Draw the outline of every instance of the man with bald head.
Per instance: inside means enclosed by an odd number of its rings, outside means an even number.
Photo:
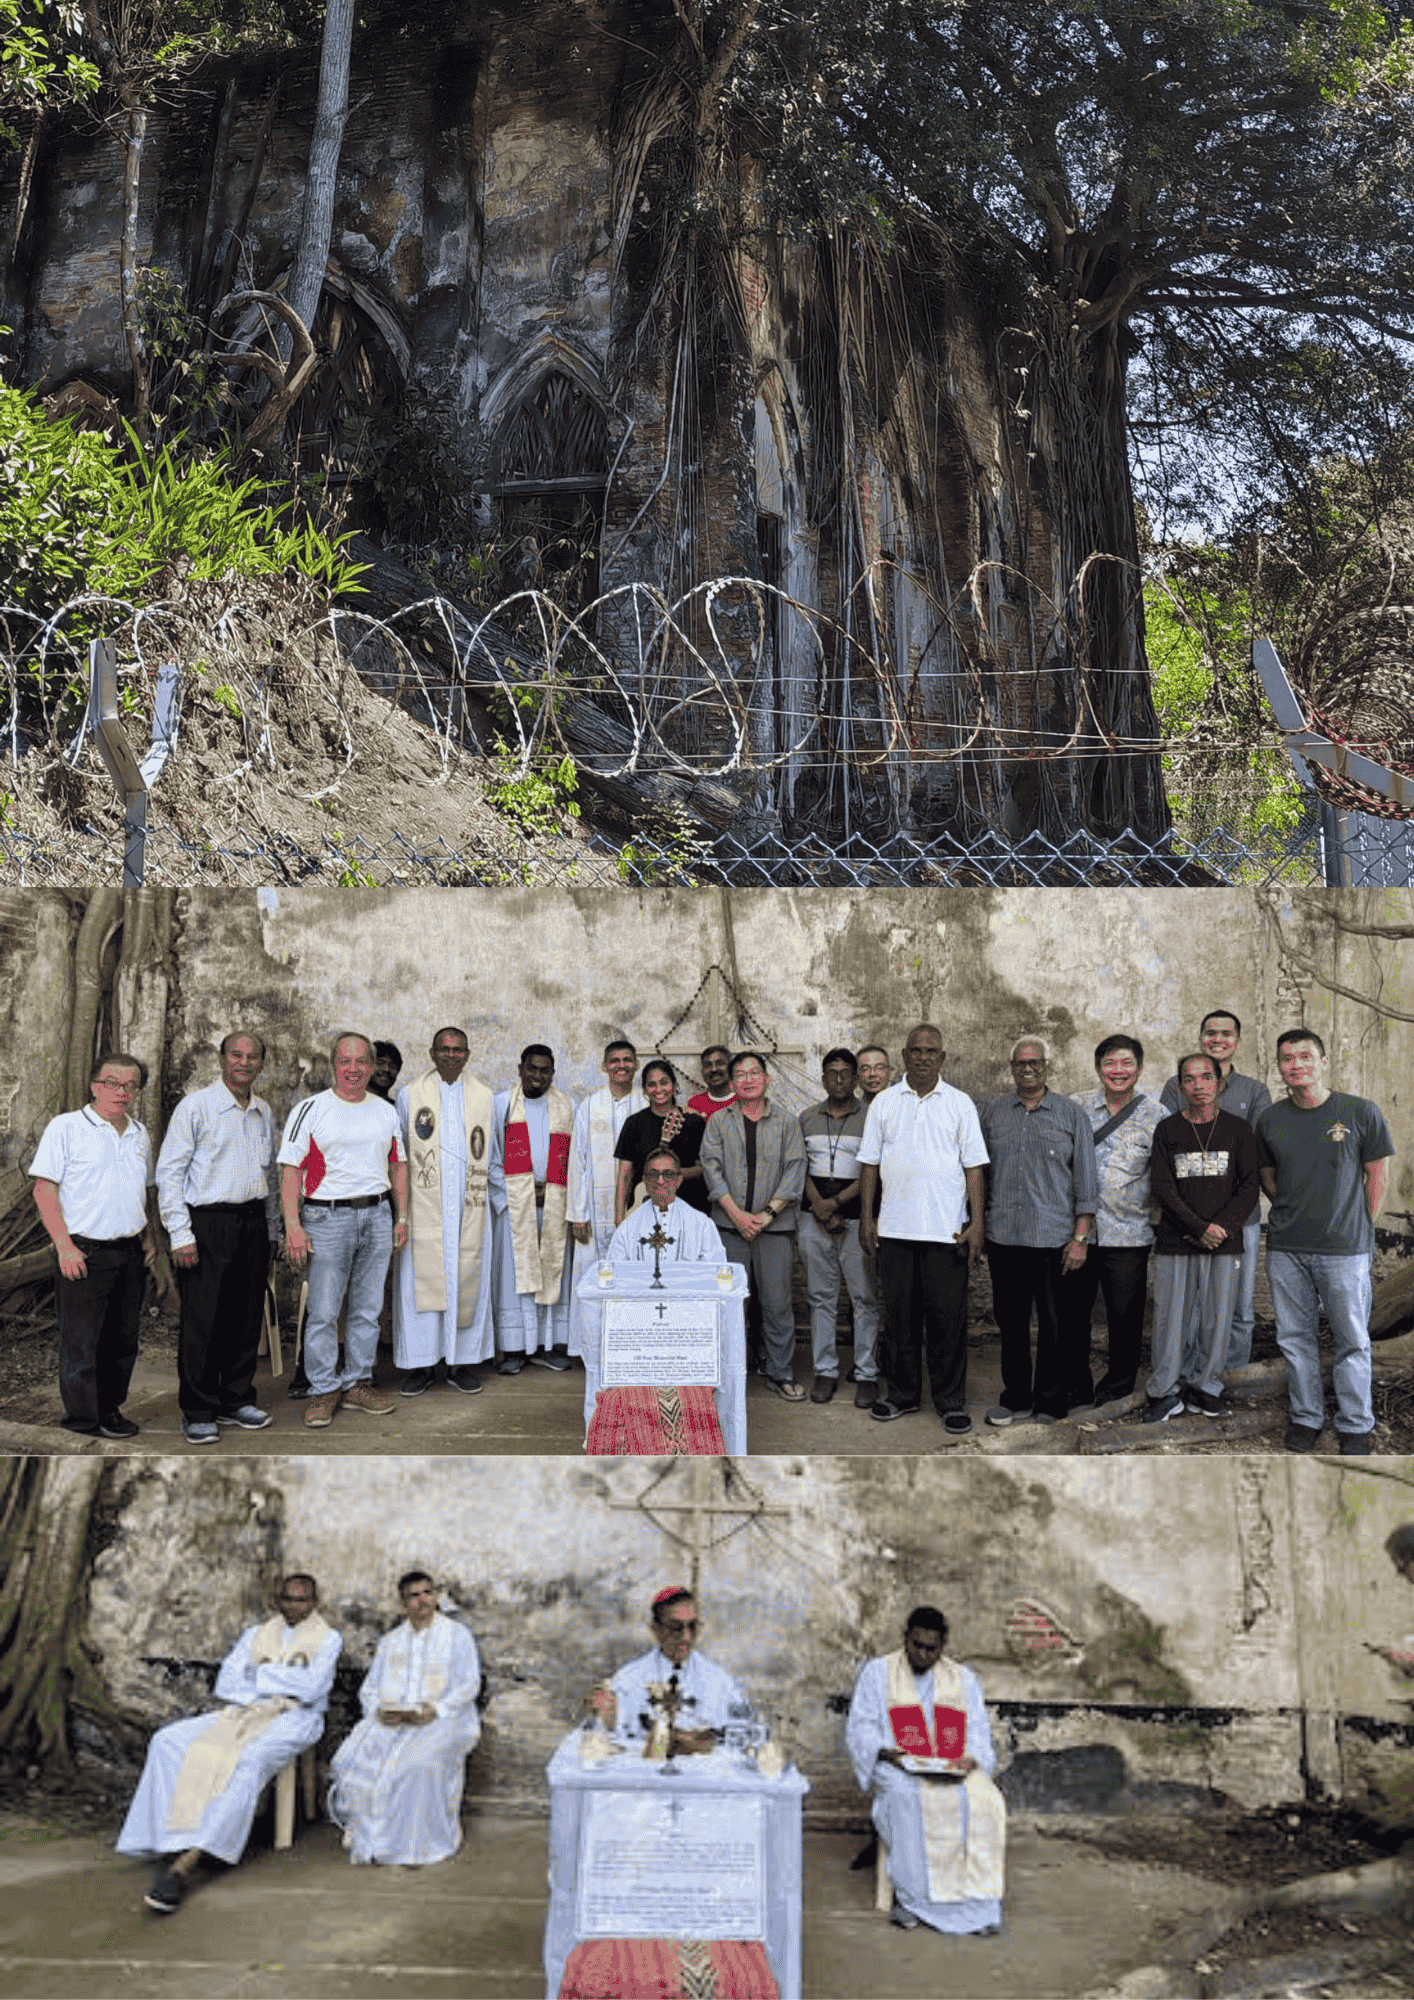
[[[391,1254],[407,1244],[409,1191],[406,1153],[394,1107],[368,1091],[374,1065],[374,1045],[359,1033],[339,1035],[331,1051],[334,1086],[296,1104],[287,1120],[278,1157],[288,1256],[296,1271],[308,1274],[309,1304],[304,1351],[311,1392],[304,1414],[305,1428],[327,1428],[340,1406],[375,1416],[388,1415],[395,1405],[372,1387],[379,1317]],[[347,1296],[343,1369],[338,1364],[338,1317]]]
[[[859,1152],[860,1247],[875,1252],[885,1331],[879,1393],[870,1412],[881,1423],[919,1411],[922,1403],[922,1365],[925,1348],[932,1401],[949,1438],[972,1429],[966,1401],[968,1270],[981,1254],[983,1173],[989,1157],[972,1100],[942,1081],[943,1039],[938,1027],[924,1022],[910,1031],[903,1050],[905,1078],[880,1093],[870,1106]],[[876,1218],[876,1194],[883,1194]]]

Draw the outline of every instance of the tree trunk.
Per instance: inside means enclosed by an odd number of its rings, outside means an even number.
[[[1111,323],[1090,336],[1057,322],[1032,382],[1034,436],[1049,484],[1054,540],[1053,578],[1063,624],[1038,651],[1034,672],[1016,683],[1022,700],[1010,726],[1033,730],[1039,743],[1063,753],[1013,771],[1013,797],[1029,783],[1031,797],[1022,819],[1056,834],[1084,826],[1105,837],[1131,828],[1145,840],[1161,839],[1170,829],[1144,639],[1143,602],[1128,453],[1124,328]],[[1152,750],[1127,750],[1134,739],[1153,744]]]
[[[139,105],[129,103],[125,141],[125,160],[123,194],[123,227],[120,242],[120,311],[132,372],[132,392],[135,412],[134,426],[141,440],[147,439],[149,416],[150,366],[142,334],[137,293],[137,234],[142,152],[146,135],[147,110]]]
[[[75,1703],[116,1720],[116,1712],[84,1648],[88,1575],[92,1552],[92,1513],[109,1467],[95,1457],[10,1459],[0,1471],[0,1751],[72,1765],[68,1712]]]
[[[115,888],[91,889],[74,946],[73,1009],[69,1043],[65,1110],[80,1109],[89,1102],[88,1078],[95,1051],[95,1030],[102,993],[102,959],[105,946],[121,920],[123,891]]]
[[[319,300],[329,253],[338,166],[348,105],[348,82],[355,11],[354,0],[328,0],[321,52],[320,77],[301,228],[294,265],[286,295],[291,306],[306,327],[311,327]],[[292,339],[285,328],[276,334],[281,362],[288,361]]]
[[[172,891],[145,888],[125,890],[122,947],[114,984],[113,1043],[145,1064],[149,1081],[135,1113],[147,1126],[155,1154],[161,1140],[162,1070],[165,1045],[165,1017],[169,986],[168,959]]]

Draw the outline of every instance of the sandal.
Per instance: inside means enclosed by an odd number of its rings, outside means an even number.
[[[778,1395],[788,1402],[800,1402],[805,1400],[806,1392],[803,1386],[792,1379],[785,1379],[766,1376],[766,1380],[770,1388]]]

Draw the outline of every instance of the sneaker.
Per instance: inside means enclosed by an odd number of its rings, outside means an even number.
[[[945,1412],[942,1419],[944,1431],[951,1436],[960,1436],[972,1431],[973,1421],[968,1411],[964,1409]]]
[[[375,1390],[371,1382],[360,1382],[345,1391],[343,1399],[345,1407],[355,1409],[372,1416],[380,1416],[391,1413],[396,1405]]]
[[[480,1393],[484,1386],[475,1367],[469,1364],[465,1364],[447,1369],[447,1380],[449,1385],[455,1389],[469,1395]]]
[[[1146,1424],[1157,1424],[1165,1422],[1184,1411],[1184,1398],[1175,1392],[1165,1396],[1146,1396],[1146,1403],[1142,1415],[1142,1421]]]
[[[1098,1408],[1112,1402],[1124,1400],[1134,1395],[1136,1385],[1132,1382],[1122,1385],[1116,1385],[1103,1381],[1094,1389],[1094,1405]]]
[[[816,1374],[813,1381],[810,1393],[810,1401],[815,1404],[827,1404],[833,1399],[838,1387],[838,1377]]]
[[[143,1902],[146,1907],[160,1914],[172,1914],[179,1908],[186,1892],[187,1883],[171,1869],[164,1869],[156,1877],[151,1886],[143,1895]]]
[[[871,1414],[874,1420],[884,1422],[890,1421],[919,1412],[921,1405],[903,1406],[889,1400],[882,1400],[872,1403]]]
[[[1032,1416],[1032,1409],[1028,1407],[1013,1410],[1007,1406],[999,1405],[985,1411],[985,1420],[987,1424],[996,1427],[1004,1427],[1016,1422],[1029,1421]]]
[[[431,1386],[433,1379],[433,1369],[425,1367],[409,1369],[403,1376],[398,1393],[405,1397],[414,1397],[422,1395]]]
[[[566,1351],[555,1348],[549,1350],[537,1351],[529,1356],[531,1365],[559,1373],[568,1372],[571,1366],[570,1359]]]
[[[121,1410],[100,1416],[98,1427],[98,1436],[114,1439],[129,1439],[139,1434],[139,1425],[123,1415]]]
[[[890,1912],[890,1921],[894,1926],[903,1930],[911,1930],[920,1926],[920,1919],[895,1900]]]
[[[1321,1435],[1321,1428],[1293,1422],[1288,1425],[1284,1439],[1284,1446],[1287,1451],[1300,1454],[1310,1454],[1314,1451]]]
[[[182,1434],[187,1443],[195,1445],[213,1444],[218,1441],[220,1433],[216,1420],[186,1418],[182,1418]]]
[[[1219,1396],[1201,1389],[1190,1386],[1182,1390],[1184,1407],[1188,1413],[1201,1415],[1210,1418],[1224,1418],[1232,1414],[1230,1406],[1225,1405]]]
[[[877,1380],[865,1381],[861,1380],[856,1383],[854,1398],[854,1406],[858,1409],[871,1409],[878,1397],[879,1384]]]
[[[312,1429],[326,1428],[330,1425],[342,1399],[340,1391],[335,1391],[310,1396],[307,1402],[303,1418],[304,1427]]]
[[[246,1403],[230,1411],[219,1412],[216,1420],[219,1425],[235,1426],[244,1430],[255,1431],[269,1427],[273,1421],[271,1415],[253,1403]]]
[[[1357,1433],[1339,1432],[1338,1437],[1338,1445],[1340,1456],[1358,1456],[1371,1455],[1373,1450],[1372,1433]]]
[[[524,1353],[512,1353],[504,1356],[502,1360],[498,1365],[498,1373],[503,1376],[512,1377],[517,1376],[523,1371],[526,1364]]]

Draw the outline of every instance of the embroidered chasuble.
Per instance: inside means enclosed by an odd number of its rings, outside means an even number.
[[[503,1158],[517,1293],[534,1295],[536,1305],[554,1305],[559,1301],[565,1253],[568,1200],[568,1177],[574,1107],[569,1097],[552,1085],[545,1095],[549,1121],[549,1149],[543,1211],[537,1206],[535,1179],[523,1090],[517,1082],[507,1109]]]
[[[263,1733],[279,1715],[298,1704],[289,1696],[271,1696],[251,1704],[226,1706],[192,1742],[185,1756],[167,1808],[166,1825],[173,1829],[196,1826],[212,1799],[224,1792],[247,1745]],[[316,1611],[291,1629],[278,1614],[261,1626],[251,1644],[250,1665],[272,1664],[308,1666],[333,1632]]]
[[[916,1779],[923,1829],[929,1900],[938,1903],[1000,1898],[1004,1895],[1005,1807],[999,1790],[980,1768],[960,1782],[924,1777]],[[917,1681],[903,1649],[887,1656],[887,1709],[896,1747],[906,1754],[956,1761],[966,1754],[966,1701],[961,1670],[955,1662],[943,1657],[932,1667],[933,1701],[929,1709],[920,1704]]]
[[[488,1196],[488,1169],[494,1107],[492,1091],[469,1074],[461,1077],[462,1133],[442,1133],[443,1082],[434,1066],[419,1076],[409,1088],[407,1105],[410,1203],[410,1253],[413,1259],[414,1297],[418,1312],[446,1311],[447,1291],[443,1236],[442,1174],[444,1149],[464,1164],[465,1188],[461,1211],[458,1268],[457,1323],[464,1328],[475,1318]]]

